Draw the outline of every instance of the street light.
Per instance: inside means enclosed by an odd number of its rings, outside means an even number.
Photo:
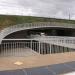
[[[71,20],[70,8],[69,9],[69,14],[68,17],[69,15],[69,20]]]

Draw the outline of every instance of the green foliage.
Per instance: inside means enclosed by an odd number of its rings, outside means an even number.
[[[75,23],[75,21],[73,20],[68,20],[62,19],[48,18],[40,17],[26,16],[18,16],[12,15],[14,16],[6,15],[0,15],[0,29],[11,25],[19,24],[23,23],[27,23],[40,22],[54,22],[67,23]]]

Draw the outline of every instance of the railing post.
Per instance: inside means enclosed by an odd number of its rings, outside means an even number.
[[[50,55],[51,53],[51,43],[50,45]]]
[[[5,44],[0,44],[0,52],[2,52],[2,46],[3,48],[4,46],[3,45]],[[1,56],[2,53],[0,55]]]
[[[41,53],[40,50],[40,40],[39,43],[39,55]]]
[[[33,46],[33,42],[31,38],[30,45],[31,48],[30,51],[32,54]]]
[[[31,41],[31,51],[32,49],[32,39]]]

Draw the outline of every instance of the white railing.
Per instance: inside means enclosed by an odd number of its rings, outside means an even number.
[[[0,46],[1,50],[0,48],[0,56],[25,56],[34,55],[38,54],[36,55],[41,54],[48,54],[57,53],[68,52],[75,51],[73,48],[66,47],[56,44],[58,43],[54,44],[55,43],[51,42],[53,40],[43,40],[39,39],[41,40],[37,39],[39,40],[31,39],[4,39],[1,45]]]
[[[54,36],[38,36],[40,37],[35,37],[30,40],[34,40],[41,42],[43,42],[56,45],[70,48],[74,48],[75,50],[75,37],[66,37]],[[28,40],[30,39],[2,39],[6,41],[9,40]]]
[[[70,28],[75,28],[75,24],[70,24],[64,23],[50,22],[41,22],[37,23],[28,23],[15,25],[8,27],[3,30],[0,31],[0,43],[2,39],[6,36],[14,32],[27,29],[39,28],[44,27],[57,27]]]
[[[52,44],[65,47],[72,48],[74,48],[75,50],[75,37],[66,37],[54,36],[41,36],[43,37],[39,36],[41,37],[35,37],[34,40],[37,40],[43,42]]]
[[[0,54],[0,56],[28,56],[32,55],[30,56],[35,55],[39,55],[39,49],[38,51],[36,46],[39,46],[37,42],[32,42],[32,40],[26,41],[28,40],[24,41],[26,40],[21,41],[20,39],[20,41],[16,41],[14,42],[11,40],[12,41],[8,40],[7,42],[3,42],[0,47],[1,47]]]
[[[27,39],[10,39],[6,40],[7,39],[3,40],[2,44],[0,46],[1,47],[0,52],[0,56],[26,56],[33,55],[46,54],[50,54],[51,53],[51,49],[50,46],[52,45],[48,44],[45,44],[41,42],[30,39],[31,40]]]

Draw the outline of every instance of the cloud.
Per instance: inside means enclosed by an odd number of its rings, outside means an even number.
[[[0,15],[1,13],[4,14],[10,14],[25,15],[39,16],[46,17],[50,17],[63,18],[68,19],[69,15],[70,12],[71,18],[71,19],[75,19],[75,0],[0,0]]]
[[[5,7],[1,9],[0,10],[0,14],[4,14],[11,15],[29,15],[30,16],[36,14],[31,10],[33,9],[29,9],[17,8]],[[0,8],[1,8],[1,7],[0,6]],[[7,12],[7,10],[8,10],[8,11]]]

